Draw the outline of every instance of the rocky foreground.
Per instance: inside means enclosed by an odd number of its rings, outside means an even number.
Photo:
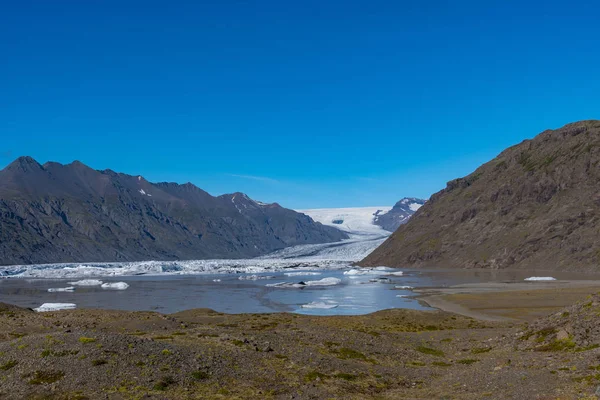
[[[596,389],[600,382],[600,296],[594,295],[571,307],[535,321],[528,325],[521,322],[484,322],[445,312],[418,312],[407,310],[389,310],[365,316],[345,317],[314,317],[285,314],[226,315],[207,310],[193,310],[171,315],[143,312],[80,310],[40,313],[5,305],[0,308],[0,399],[204,399],[208,398],[307,399],[344,398],[421,399],[596,399]]]

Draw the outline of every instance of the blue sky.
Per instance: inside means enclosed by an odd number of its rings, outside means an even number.
[[[571,121],[600,118],[600,29],[597,22],[600,7],[592,2],[524,1],[255,1],[53,1],[3,1],[0,17],[0,166],[21,155],[30,155],[42,162],[50,160],[67,163],[77,159],[93,167],[143,175],[150,181],[192,182],[213,194],[242,191],[261,201],[275,201],[292,208],[391,205],[403,196],[429,197],[449,180],[467,174],[505,148],[549,128],[557,128]]]

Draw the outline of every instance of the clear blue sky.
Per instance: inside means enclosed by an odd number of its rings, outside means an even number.
[[[428,197],[455,177],[464,176],[508,146],[541,132],[576,120],[600,118],[600,7],[593,2],[565,1],[244,1],[23,1],[3,1],[0,17],[0,166],[21,155],[30,155],[42,162],[52,160],[66,163],[78,159],[92,167],[142,175],[152,181],[190,181],[213,194],[242,191],[261,201],[275,201],[292,208],[390,205],[403,196]]]

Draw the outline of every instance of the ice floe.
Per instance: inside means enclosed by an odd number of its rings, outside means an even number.
[[[341,279],[333,277],[329,277],[314,281],[309,281],[305,282],[307,286],[332,286],[337,285],[341,283]]]
[[[130,285],[124,282],[112,282],[110,283],[103,283],[101,286],[102,289],[123,290],[126,290],[129,286]]]
[[[241,280],[268,280],[276,278],[275,276],[267,275],[259,275],[253,274],[255,275],[244,275],[239,277],[238,279]]]
[[[34,308],[35,311],[40,312],[47,312],[63,310],[75,309],[76,308],[76,304],[72,303],[43,303],[40,307]]]
[[[266,285],[267,287],[286,288],[299,288],[312,287],[329,286],[333,286],[337,285],[341,283],[341,279],[332,277],[328,277],[320,280],[310,281],[305,281],[307,282],[301,281],[296,283],[288,282],[280,282]]]
[[[339,304],[330,304],[323,302],[312,302],[307,304],[301,305],[301,308],[312,309],[330,309],[337,308]]]
[[[528,277],[530,278],[526,278],[525,281],[554,281],[557,279],[553,277]]]
[[[409,290],[414,289],[414,287],[412,286],[402,286],[398,285],[394,287],[396,288],[394,289],[398,289]]]
[[[296,272],[287,272],[283,274],[286,276],[317,276],[322,274],[321,272],[305,271],[300,271]]]
[[[61,288],[50,288],[46,291],[51,292],[73,292],[75,289],[74,285],[69,287]]]
[[[78,281],[70,282],[67,284],[74,286],[99,286],[103,284],[102,280],[88,279]]]

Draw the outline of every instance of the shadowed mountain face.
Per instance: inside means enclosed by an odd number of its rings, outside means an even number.
[[[384,229],[393,233],[400,225],[407,223],[409,219],[425,202],[425,200],[414,198],[403,198],[395,204],[391,210],[384,214],[377,214],[374,219],[374,224],[381,226]]]
[[[502,152],[498,157],[482,166],[467,177],[450,181],[445,189],[435,194],[413,217],[360,264],[367,266],[382,265],[404,267],[433,266],[438,267],[525,268],[597,271],[600,263],[600,245],[598,240],[600,229],[600,121],[583,121],[567,125],[561,129],[545,131],[532,140],[527,140]]]
[[[333,242],[346,238],[346,234],[334,228],[324,226],[305,215],[282,207],[277,204],[263,204],[238,193],[214,197],[190,183],[180,185],[173,183],[150,183],[142,177],[117,173],[110,170],[100,171],[94,170],[77,161],[67,165],[51,162],[41,165],[29,157],[21,157],[0,172],[0,265],[63,262],[93,262],[227,258],[247,258],[261,255],[292,245]]]

